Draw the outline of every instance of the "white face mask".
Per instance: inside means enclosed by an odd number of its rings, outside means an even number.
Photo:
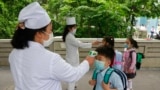
[[[50,45],[51,45],[54,40],[53,33],[49,34],[49,39],[48,40],[44,40],[43,43],[44,46],[46,47]]]
[[[77,30],[75,28],[72,32],[73,35],[75,35]]]

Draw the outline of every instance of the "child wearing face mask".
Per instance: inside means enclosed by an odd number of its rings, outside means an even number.
[[[123,54],[124,68],[124,73],[126,74],[128,81],[128,90],[133,90],[132,84],[132,80],[136,75],[136,54],[135,49],[139,48],[138,47],[138,45],[136,41],[132,38],[127,38],[126,43],[124,47],[125,49]]]
[[[96,57],[97,60],[95,62],[95,68],[96,68],[94,72],[95,74],[96,72],[96,79],[93,75],[92,80],[89,81],[89,84],[95,86],[94,89],[95,90],[123,90],[123,86],[122,81],[120,77],[117,73],[113,72],[110,77],[109,79],[109,83],[107,84],[106,84],[103,82],[104,76],[107,71],[110,67],[110,65],[114,57],[115,53],[113,48],[106,46],[100,46],[102,47],[98,47],[96,50],[98,54]]]
[[[116,68],[114,69],[118,69],[122,71],[122,53],[120,51],[116,50],[115,49],[115,54],[114,58],[111,63],[110,66],[111,67]],[[102,43],[104,46],[108,46],[114,49],[114,44],[115,46],[114,42],[115,44],[114,37],[110,36],[106,36],[108,37],[104,37],[102,41]]]

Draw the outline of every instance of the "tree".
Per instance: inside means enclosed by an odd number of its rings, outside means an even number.
[[[65,25],[65,18],[68,16],[75,16],[77,21],[78,29],[77,36],[80,37],[102,37],[107,35],[111,35],[115,37],[121,37],[119,38],[127,37],[128,35],[132,35],[133,31],[133,27],[135,23],[135,17],[143,16],[150,17],[159,17],[160,13],[160,5],[157,1],[157,0],[109,0],[20,0],[1,0],[0,3],[0,34],[1,34],[0,38],[11,38],[13,34],[15,28],[18,23],[17,21],[17,17],[19,13],[20,10],[29,3],[35,1],[39,1],[42,6],[47,10],[51,18],[53,23],[53,27],[55,35],[62,35],[63,29]],[[127,27],[131,25],[131,29],[130,34],[127,33]]]
[[[57,33],[62,33],[64,25],[65,25],[65,21],[64,17],[69,16],[76,16],[79,29],[77,35],[77,36],[82,37],[101,37],[105,35],[115,35],[113,36],[118,37],[125,36],[121,34],[125,34],[126,33],[122,33],[127,26],[124,22],[123,17],[124,19],[124,13],[122,9],[122,8],[126,7],[117,2],[101,0],[88,0],[84,1],[78,0],[79,1],[71,0],[62,0],[64,1],[49,0],[48,2],[52,3],[53,2],[57,2],[53,5],[49,5],[48,8],[51,9],[52,9],[51,13],[53,13],[56,18],[52,19],[55,21],[57,21],[61,24],[58,25],[61,25],[60,29],[56,30]],[[55,13],[58,12],[59,12],[59,14]],[[91,28],[94,27],[96,28]],[[54,12],[53,10],[54,9]],[[112,21],[114,22],[111,22]]]
[[[135,18],[140,16],[149,17],[159,17],[160,15],[160,3],[158,3],[158,0],[144,0],[146,1],[142,0],[118,0],[119,2],[120,3],[121,3],[128,7],[129,10],[126,11],[126,17],[125,15],[126,19],[126,23],[129,23],[131,27],[131,30],[130,35],[132,35],[133,29],[133,27],[135,23]]]
[[[16,29],[16,25],[18,24],[17,19],[17,17],[19,13],[20,9],[21,9],[26,5],[31,2],[33,1],[29,0],[26,0],[19,2],[19,0],[1,0],[0,3],[0,28],[1,26],[0,31],[0,36],[1,34],[0,38],[11,38],[15,29]]]

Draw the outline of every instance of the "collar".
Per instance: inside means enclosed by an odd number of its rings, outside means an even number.
[[[102,71],[101,72],[102,75],[105,75],[106,71],[110,68],[109,66]]]
[[[69,34],[74,35],[72,36],[76,36],[71,32],[69,30]]]
[[[37,42],[33,41],[30,41],[28,42],[29,46],[39,46],[43,48],[45,47],[41,44]]]

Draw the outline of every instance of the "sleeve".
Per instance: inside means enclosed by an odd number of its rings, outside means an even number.
[[[51,65],[51,76],[52,78],[60,81],[71,82],[75,82],[79,80],[82,76],[84,76],[85,73],[89,71],[89,63],[85,60],[78,66],[77,67],[73,67],[64,60],[58,55],[55,57],[54,58]]]
[[[134,69],[136,64],[136,52],[132,52],[132,61],[131,65],[129,69]]]
[[[80,41],[73,36],[70,35],[69,38],[71,39],[68,39],[71,44],[78,47],[85,48],[91,48],[92,47],[92,43],[84,43]]]
[[[122,90],[124,90],[123,84],[121,79],[119,75],[118,75],[114,72],[113,72],[110,78],[111,82],[110,81],[111,87],[111,89]]]

